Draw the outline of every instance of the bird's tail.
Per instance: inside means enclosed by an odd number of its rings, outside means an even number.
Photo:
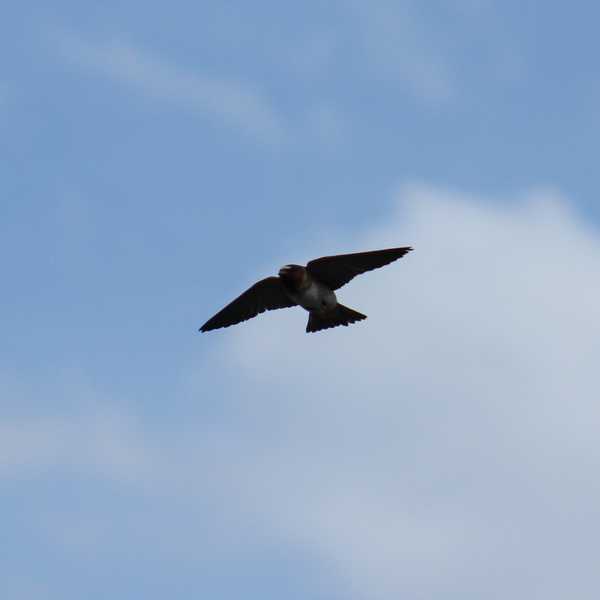
[[[347,326],[352,323],[366,319],[366,315],[362,314],[343,305],[337,304],[335,308],[325,314],[319,314],[311,310],[307,325],[306,332],[314,332],[329,328],[340,326],[340,325]]]

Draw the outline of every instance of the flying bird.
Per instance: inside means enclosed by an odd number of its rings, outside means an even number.
[[[203,332],[230,326],[252,318],[268,310],[292,307],[299,305],[309,312],[309,318],[305,332],[314,332],[343,325],[344,326],[366,319],[366,315],[344,306],[337,301],[335,291],[360,274],[386,265],[402,257],[412,250],[411,246],[389,249],[322,257],[308,262],[306,266],[290,264],[281,268],[277,277],[273,276],[260,280],[207,321],[199,330]]]

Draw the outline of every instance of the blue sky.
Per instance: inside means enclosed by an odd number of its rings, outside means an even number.
[[[597,159],[600,134],[599,9],[594,3],[460,1],[452,2],[210,3],[23,3],[6,8],[0,27],[0,246],[5,320],[0,355],[0,484],[3,508],[2,581],[10,599],[205,597],[363,599],[422,598],[597,598],[600,583],[596,563],[600,525],[597,365],[600,358],[600,293],[594,276],[600,265]],[[307,337],[301,310],[275,311],[236,328],[200,335],[196,328],[257,278],[276,272],[280,265],[334,253],[410,244],[417,250],[401,262],[353,282],[339,293],[343,302],[369,315],[366,323]]]

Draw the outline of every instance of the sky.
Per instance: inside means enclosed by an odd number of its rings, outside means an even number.
[[[13,600],[140,598],[373,600],[596,599],[600,591],[600,406],[597,392],[600,357],[600,187],[596,178],[600,135],[599,6],[590,2],[408,1],[258,2],[80,3],[59,0],[53,3],[25,2],[6,7],[0,26],[0,220],[3,332],[0,348],[0,572],[4,596]],[[306,336],[302,309],[273,311],[236,327],[200,335],[199,325],[256,280],[322,255],[407,245],[416,250],[400,261],[348,283],[337,296],[370,318],[355,325]]]

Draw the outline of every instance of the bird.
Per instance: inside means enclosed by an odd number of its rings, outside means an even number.
[[[321,257],[310,261],[305,266],[290,264],[281,267],[277,276],[266,277],[253,285],[203,324],[198,331],[205,332],[231,326],[250,319],[265,311],[300,306],[309,312],[306,333],[315,332],[339,326],[345,326],[366,319],[366,315],[340,304],[334,292],[358,275],[386,265],[404,256],[414,249],[410,247],[394,248]]]

